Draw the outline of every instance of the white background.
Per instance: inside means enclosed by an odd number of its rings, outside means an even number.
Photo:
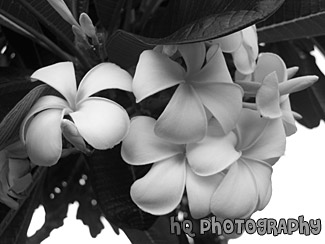
[[[274,167],[272,182],[273,182],[273,194],[270,203],[264,210],[253,215],[253,219],[264,218],[272,218],[278,220],[282,218],[296,218],[303,214],[306,220],[320,218],[325,223],[325,126],[322,122],[319,127],[311,130],[298,125],[298,132],[287,139],[287,148],[286,153]],[[105,230],[95,239],[91,238],[87,227],[83,225],[81,221],[75,219],[77,207],[76,203],[70,207],[68,218],[64,221],[64,226],[59,229],[52,232],[49,238],[45,240],[42,244],[72,243],[87,244],[102,244],[106,243],[115,244],[125,244],[130,243],[123,233],[118,236],[114,233],[108,223],[104,220]],[[259,243],[268,244],[272,243],[281,244],[301,244],[299,243],[321,244],[325,244],[325,229],[318,235],[303,236],[298,233],[291,235],[286,235],[282,234],[276,237],[269,235],[260,236],[257,234],[250,235],[246,234],[235,240],[231,240],[229,244],[238,244],[243,243],[252,244]],[[35,214],[30,228],[28,234],[31,235],[41,226],[44,220],[44,211],[40,208]],[[322,65],[325,69],[325,63],[317,56],[319,62],[323,62]]]

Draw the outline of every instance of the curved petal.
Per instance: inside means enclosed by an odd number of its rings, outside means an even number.
[[[281,101],[280,105],[282,112],[282,120],[284,125],[286,136],[289,136],[297,132],[297,128],[295,124],[295,120],[291,108],[289,97],[289,95],[283,95],[285,96],[281,96],[282,103]]]
[[[34,117],[31,121],[27,129],[26,140],[26,144],[27,152],[31,161],[35,164],[42,166],[50,166],[56,164],[59,159],[61,155],[62,149],[62,138],[60,125],[65,111],[58,109],[49,109],[41,112]]]
[[[262,210],[268,203],[271,197],[270,188],[271,183],[272,167],[268,164],[262,161],[255,160],[246,158],[243,157],[242,160],[251,171],[254,177],[255,181],[259,199],[258,210]]]
[[[243,46],[245,47],[252,62],[255,62],[258,56],[259,51],[258,44],[258,38],[256,30],[256,26],[255,25],[246,28],[242,30],[243,38]]]
[[[264,199],[260,199],[262,200],[259,202],[257,210],[261,211],[262,210],[265,208],[270,201],[272,194],[272,186],[271,182],[268,186],[267,192]]]
[[[184,82],[185,72],[181,65],[171,60],[167,56],[152,50],[146,50],[141,54],[138,62],[133,80],[132,89],[137,101],[138,102],[158,92],[176,85],[182,82]]]
[[[222,218],[244,218],[251,215],[255,210],[258,203],[258,197],[255,180],[254,179],[252,173],[246,165],[240,161],[238,161],[231,166],[228,172],[214,193],[211,199],[211,212],[215,215]]]
[[[77,104],[77,111],[70,114],[80,134],[90,145],[96,149],[104,150],[113,147],[124,139],[128,131],[130,122],[128,115],[124,108],[118,104],[110,100],[104,98],[96,97],[90,97],[82,102]]]
[[[25,131],[26,126],[30,121],[30,119],[32,119],[34,115],[44,110],[49,109],[65,109],[69,112],[71,111],[67,102],[63,99],[56,96],[49,95],[45,96],[44,96],[37,100],[37,101],[33,106],[24,119],[20,127],[20,137],[23,143],[25,143],[26,132]]]
[[[271,119],[273,119],[278,118],[282,116],[282,113],[280,107],[280,101],[279,86],[277,76],[275,72],[272,72],[263,79],[261,87],[258,90],[256,96],[256,102],[257,108],[261,116]]]
[[[163,112],[158,119],[156,123],[154,131],[160,137],[174,143],[180,144],[184,144],[197,141],[203,139],[206,133],[207,127],[207,120],[205,111],[200,99],[192,87],[192,86],[185,84],[181,84],[176,90],[174,94]]]
[[[199,42],[197,43],[185,44],[177,46],[179,51],[184,59],[186,66],[186,73],[189,75],[193,74],[197,72],[202,68],[206,55],[206,50],[204,42]]]
[[[210,213],[210,203],[211,197],[214,192],[222,180],[224,176],[222,173],[209,176],[206,177],[200,176],[194,173],[189,166],[187,166],[186,177],[186,189],[188,200],[190,212],[192,217],[197,219],[205,217]]]
[[[244,108],[241,112],[240,117],[239,119],[235,130],[238,138],[237,149],[243,151],[247,149],[253,145],[259,138],[263,132],[268,123],[268,119],[264,118],[261,118],[258,112],[253,110]]]
[[[259,56],[254,74],[254,80],[258,82],[262,82],[267,75],[275,71],[277,75],[279,83],[281,83],[288,79],[287,78],[288,74],[287,73],[287,69],[285,64],[281,57],[273,53],[261,53]]]
[[[128,163],[134,165],[142,165],[157,162],[169,158],[178,154],[184,153],[184,146],[170,143],[162,139],[155,135],[154,131],[155,119],[148,117],[143,116],[139,116],[131,119],[130,129],[127,137],[123,140],[121,152],[122,158]]]
[[[47,84],[55,89],[63,95],[69,103],[71,107],[74,107],[75,102],[76,90],[77,92],[76,85],[76,81],[74,67],[72,62],[62,62],[41,68],[34,72],[31,76],[32,79],[36,79],[41,81]]]
[[[100,91],[107,89],[119,89],[127,91],[132,91],[132,78],[130,74],[126,71],[120,68],[119,66],[112,63],[101,63],[90,70],[83,78],[78,88],[76,101],[77,103],[82,101],[88,97]]]
[[[241,155],[241,153],[236,151],[235,147],[237,142],[236,135],[231,132],[224,136],[214,136],[208,135],[201,141],[196,143],[188,144],[186,148],[186,153],[189,165],[195,174],[202,176],[206,176],[215,174],[220,172],[225,169],[237,160]]]
[[[236,51],[232,53],[233,58],[236,69],[241,73],[247,75],[253,73],[255,69],[256,65],[255,60],[253,60],[250,56],[250,54],[243,44],[236,50]]]
[[[203,83],[193,83],[193,85],[202,102],[218,121],[219,122],[224,133],[227,133],[232,130],[235,126],[239,118],[242,107],[242,100],[243,92],[240,86],[235,84],[225,83],[201,82]]]
[[[131,190],[130,192],[132,200],[143,210],[154,215],[164,215],[174,210],[180,202],[182,198],[185,186],[186,174],[186,169],[185,158],[181,155],[177,155],[177,156],[155,163],[146,175],[138,180],[131,186]]]
[[[231,53],[235,51],[239,48],[242,43],[243,39],[242,31],[238,31],[236,32],[231,34],[214,40],[214,43],[219,43],[221,50],[226,53]]]
[[[286,145],[286,137],[282,121],[281,119],[275,119],[273,120],[269,120],[266,127],[264,129],[261,134],[255,142],[248,148],[243,151],[243,156],[253,159],[261,160],[278,157],[282,156],[284,154]]]
[[[232,79],[226,64],[226,62],[221,49],[216,45],[210,47],[207,54],[207,58],[208,58],[207,62],[201,70],[197,73],[191,75],[187,78],[191,81],[199,83],[201,82],[232,83]]]

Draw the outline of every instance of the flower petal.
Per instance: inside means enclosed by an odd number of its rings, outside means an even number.
[[[69,106],[67,102],[63,99],[56,96],[49,95],[45,96],[44,96],[37,100],[37,101],[33,106],[24,119],[20,127],[20,137],[23,143],[25,144],[26,134],[26,126],[30,121],[33,117],[33,116],[42,111],[48,109],[59,109],[63,110],[64,109],[68,111],[66,112],[70,112]]]
[[[61,62],[52,65],[41,68],[34,72],[31,76],[32,79],[36,79],[41,81],[47,84],[55,89],[63,95],[69,103],[71,107],[74,107],[75,102],[76,90],[77,92],[76,85],[76,80],[74,71],[74,67],[72,62]]]
[[[251,59],[247,50],[244,46],[245,45],[241,45],[236,51],[232,53],[234,62],[235,65],[237,70],[241,73],[247,75],[253,73],[256,66],[255,60],[251,60]]]
[[[287,80],[287,75],[288,77],[286,66],[284,62],[281,57],[273,53],[261,53],[259,56],[254,74],[254,80],[258,82],[262,82],[267,75],[275,71],[278,78],[279,85],[280,84]]]
[[[256,96],[256,102],[257,108],[261,116],[271,119],[273,119],[278,118],[282,116],[282,113],[280,107],[280,101],[279,86],[277,76],[275,72],[273,72],[266,76],[262,82],[261,86],[258,90]]]
[[[219,43],[220,45],[221,50],[226,53],[231,53],[235,51],[239,48],[242,43],[243,40],[242,31],[238,31],[236,32],[231,34],[214,40],[213,42],[215,43]]]
[[[180,202],[182,198],[185,186],[186,174],[186,167],[184,155],[179,155],[172,157],[154,164],[147,174],[143,177],[133,183],[130,193],[132,200],[143,210],[154,215],[163,215],[168,213],[175,209]]]
[[[285,150],[286,144],[286,137],[282,121],[281,119],[274,119],[268,121],[266,126],[256,141],[248,148],[243,152],[243,155],[248,158],[262,160],[266,159],[279,157],[283,155]]]
[[[193,85],[202,102],[218,121],[225,134],[232,130],[235,126],[239,117],[240,113],[242,109],[242,100],[243,92],[240,86],[235,84],[227,83],[200,82],[202,83],[193,83]]]
[[[180,84],[163,112],[158,119],[154,130],[157,135],[162,138],[174,143],[180,144],[184,144],[197,141],[203,139],[206,133],[207,127],[207,120],[205,111],[200,99],[193,88],[189,85],[185,84]]]
[[[206,54],[206,50],[204,42],[199,42],[197,43],[186,44],[180,45],[179,44],[178,49],[184,59],[184,60],[186,64],[186,73],[190,75],[195,73],[199,71],[202,67],[205,59]]]
[[[195,143],[188,144],[186,148],[186,153],[189,165],[195,174],[202,176],[206,176],[215,174],[220,172],[236,161],[240,157],[241,153],[236,151],[235,148],[237,142],[236,135],[231,132],[224,136],[213,136],[208,134],[202,141]]]
[[[224,218],[244,218],[251,215],[255,211],[258,201],[258,197],[255,180],[254,179],[252,173],[246,165],[240,161],[238,161],[231,166],[228,172],[214,193],[211,199],[211,210],[213,214],[219,217]]]
[[[192,217],[197,219],[202,218],[206,216],[211,213],[210,206],[211,197],[214,192],[220,183],[224,176],[222,173],[209,176],[206,177],[200,176],[194,173],[189,166],[187,166],[186,183],[186,189],[189,205],[190,212]]]
[[[243,37],[243,41],[242,43],[244,47],[245,47],[252,62],[255,62],[258,56],[259,51],[258,44],[258,38],[255,25],[253,25],[242,30]]]
[[[155,119],[149,117],[141,116],[137,116],[131,120],[130,130],[127,136],[123,141],[122,145],[121,154],[124,160],[128,163],[134,165],[142,165],[157,162],[169,158],[178,154],[184,153],[184,147],[180,145],[173,144],[166,141],[155,135],[154,131]]]
[[[130,74],[126,71],[122,69],[118,66],[112,63],[102,63],[92,68],[86,75],[85,75],[80,84],[78,88],[76,103],[80,102],[84,100],[88,97],[100,91],[107,89],[119,89],[127,91],[132,91],[132,78]]]
[[[282,101],[280,104],[280,105],[282,112],[282,120],[284,125],[286,136],[289,136],[297,132],[297,128],[295,124],[295,120],[291,108],[289,97],[289,95],[284,95],[280,97]]]
[[[40,166],[50,166],[56,164],[59,159],[61,155],[62,149],[62,138],[60,124],[64,114],[64,111],[57,109],[49,109],[41,112],[34,117],[31,121],[27,129],[26,140],[26,144],[27,152],[31,161],[32,162]]]
[[[144,99],[158,92],[176,85],[184,81],[185,72],[181,65],[171,60],[167,56],[152,50],[146,50],[141,54],[138,62],[133,80],[133,90],[137,103]]]
[[[262,161],[259,161],[246,158],[242,158],[242,160],[251,171],[254,177],[258,194],[259,199],[258,210],[262,210],[268,203],[270,199],[271,195],[270,188],[271,183],[272,167],[268,164]]]
[[[128,115],[124,108],[118,104],[110,100],[104,98],[96,97],[90,97],[82,102],[77,104],[77,111],[70,114],[81,136],[92,146],[96,149],[104,150],[113,147],[124,139],[128,131],[130,122]]]
[[[221,50],[217,45],[214,45],[209,48],[207,55],[207,62],[201,70],[197,73],[191,75],[187,78],[191,81],[199,83],[201,82],[232,83],[232,79],[228,69],[226,63],[225,59]]]

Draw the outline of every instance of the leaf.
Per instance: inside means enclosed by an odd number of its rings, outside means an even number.
[[[1,243],[16,244],[26,243],[27,232],[34,210],[39,204],[39,199],[40,191],[43,185],[42,183],[46,170],[45,168],[37,168],[33,176],[33,182],[27,191],[26,194],[28,197],[19,201],[21,207],[17,210],[10,209],[5,218],[1,220],[0,227],[0,237]]]
[[[29,111],[36,100],[51,89],[46,85],[41,85],[36,87],[31,91],[19,102],[15,106],[0,123],[0,150],[4,149],[8,145],[18,139],[19,135],[20,124]]]
[[[285,2],[277,12],[268,19],[258,25],[258,31],[259,41],[267,43],[271,42],[275,42],[287,40],[299,39],[300,38],[317,36],[321,35],[325,35],[325,2],[317,0],[286,0]]]
[[[108,39],[107,44],[108,55],[110,60],[125,68],[135,65],[141,52],[146,49],[150,49],[159,44],[180,44],[203,41],[223,36],[244,28],[268,17],[281,6],[284,0],[250,0],[246,1],[222,0],[203,0],[199,1],[191,0],[174,0],[169,2],[168,6],[164,9],[156,13],[143,32],[138,35],[122,30],[115,31],[112,36]]]
[[[144,231],[124,228],[123,230],[130,240],[132,244],[181,244],[180,240],[179,242],[179,237],[175,234],[171,234],[170,229],[170,225],[169,218],[166,216],[160,216],[156,221],[149,229]]]
[[[106,219],[114,225],[120,228],[147,229],[152,225],[156,218],[156,217],[140,210],[133,202],[130,196],[130,188],[134,181],[137,173],[134,169],[123,161],[120,155],[120,146],[115,146],[113,149],[104,151],[95,151],[92,156],[88,159],[88,163],[90,170],[90,177],[96,198],[101,209]],[[138,169],[142,170],[143,168]]]

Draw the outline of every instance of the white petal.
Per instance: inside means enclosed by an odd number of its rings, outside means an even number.
[[[60,125],[65,111],[58,109],[48,109],[37,114],[31,121],[27,129],[26,140],[26,144],[27,152],[32,163],[42,166],[50,166],[56,164],[59,159],[61,155],[62,147],[62,138]]]
[[[82,101],[88,97],[100,91],[107,89],[119,89],[127,91],[132,91],[132,78],[130,74],[126,71],[122,69],[118,66],[112,63],[102,63],[92,68],[86,75],[85,75],[80,84],[78,88],[77,95],[77,103]]]
[[[215,40],[214,41],[214,42],[219,43],[222,51],[227,53],[231,53],[235,51],[239,48],[242,43],[243,39],[242,33],[241,31],[237,31],[237,32],[231,34],[220,38]]]
[[[198,73],[192,74],[188,77],[188,80],[199,83],[201,82],[232,83],[232,79],[226,64],[226,62],[221,49],[216,45],[211,47],[208,51],[207,58],[208,58],[207,62],[204,66]]]
[[[192,87],[192,86],[185,84],[181,84],[176,90],[174,94],[163,112],[158,119],[155,128],[155,133],[160,137],[171,142],[179,144],[184,144],[197,141],[203,139],[206,133],[207,127],[207,120],[205,111],[200,99]]]
[[[122,106],[110,100],[104,98],[94,97],[90,97],[82,102],[77,104],[77,111],[70,114],[81,136],[92,146],[96,149],[104,150],[113,147],[124,139],[128,131],[130,121],[127,113]]]
[[[220,183],[224,176],[222,173],[204,177],[196,174],[192,171],[190,167],[187,167],[186,184],[186,189],[189,205],[190,212],[192,217],[196,219],[206,217],[211,212],[210,207],[210,203],[212,195]]]
[[[211,210],[213,214],[219,217],[224,218],[244,218],[251,215],[255,211],[258,201],[258,197],[255,180],[254,179],[252,173],[246,165],[240,161],[238,161],[231,166],[228,172],[214,193],[211,199]]]
[[[277,75],[279,83],[281,83],[287,80],[287,75],[288,77],[286,66],[284,62],[281,57],[273,53],[261,53],[259,56],[254,74],[254,80],[258,82],[262,82],[267,75],[275,71]]]
[[[23,143],[25,143],[26,131],[26,125],[31,121],[29,120],[33,118],[33,116],[42,111],[48,109],[60,109],[62,110],[66,108],[67,112],[72,112],[71,111],[67,102],[63,99],[56,96],[48,95],[49,96],[44,96],[37,100],[37,101],[33,106],[26,116],[21,125],[20,130],[20,137]]]
[[[47,84],[55,89],[63,95],[69,103],[71,107],[74,107],[77,88],[76,90],[76,81],[74,67],[72,62],[61,62],[48,66],[44,67],[34,72],[31,76],[31,78],[39,80]]]
[[[138,62],[133,80],[132,89],[137,101],[138,102],[158,92],[176,85],[184,81],[185,72],[183,68],[177,63],[168,58],[167,56],[152,50],[146,50],[141,54]]]
[[[203,42],[200,42],[196,43],[186,44],[180,45],[179,44],[178,49],[184,59],[184,60],[186,64],[186,73],[190,75],[195,73],[199,71],[202,67],[205,59],[206,54],[206,50],[205,46]]]
[[[280,107],[280,101],[279,86],[277,76],[275,72],[273,72],[266,76],[262,82],[261,86],[258,90],[256,96],[256,102],[257,108],[260,114],[264,117],[272,119],[278,118],[282,116],[282,113]]]
[[[124,160],[128,163],[134,165],[142,165],[157,162],[169,158],[178,154],[184,153],[184,146],[180,145],[173,144],[166,141],[155,135],[154,130],[154,126],[156,121],[152,118],[143,116],[139,116],[132,119],[129,132],[127,136],[123,141],[122,145],[121,154]]]
[[[232,130],[235,126],[239,118],[242,107],[242,101],[243,91],[239,85],[228,83],[224,83],[203,82],[199,83],[193,83],[195,90],[199,96],[201,100],[205,106],[210,111],[220,124],[222,129],[225,134]]]
[[[259,51],[258,46],[258,38],[255,26],[251,26],[242,30],[243,38],[243,45],[246,49],[251,60],[251,61],[255,62],[258,56]]]
[[[281,99],[282,101],[280,105],[282,112],[282,120],[284,125],[286,136],[289,136],[294,134],[297,130],[297,128],[295,124],[295,119],[292,111],[291,108],[289,97],[289,95],[285,95],[281,97]]]
[[[164,215],[174,210],[180,202],[182,198],[185,186],[186,174],[186,169],[185,158],[181,154],[168,159],[155,163],[146,175],[135,182],[131,187],[131,192],[130,192],[132,200],[143,210],[154,215]]]
[[[186,153],[188,161],[192,169],[197,175],[204,176],[212,175],[220,172],[236,161],[240,157],[241,153],[236,151],[235,147],[237,142],[236,135],[231,132],[225,136],[212,136],[208,134],[202,141],[196,143],[188,144],[186,148]]]
[[[255,69],[256,65],[255,60],[251,59],[250,54],[244,45],[241,45],[236,51],[232,53],[234,62],[235,65],[237,70],[241,73],[247,75],[253,73]]]

